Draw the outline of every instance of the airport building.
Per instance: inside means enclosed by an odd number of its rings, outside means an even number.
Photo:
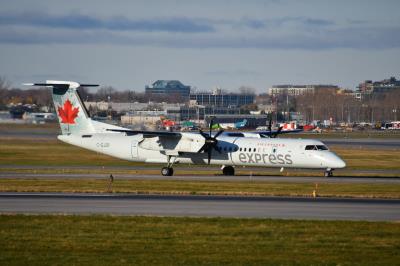
[[[385,79],[381,81],[377,81],[367,80],[359,84],[358,88],[358,92],[363,94],[378,93],[383,93],[391,91],[391,90],[400,89],[400,80],[398,80],[394,77],[390,77],[389,79]]]
[[[212,92],[208,92],[190,93],[190,100],[195,102],[199,105],[207,106],[224,107],[238,107],[254,103],[255,99],[255,95],[251,94],[243,94],[229,93],[225,93],[220,90],[215,90]]]
[[[151,87],[146,85],[145,89],[145,93],[153,95],[158,96],[170,96],[177,95],[185,99],[189,98],[190,92],[191,87],[183,84],[180,81],[176,80],[157,80],[157,81],[153,83]]]

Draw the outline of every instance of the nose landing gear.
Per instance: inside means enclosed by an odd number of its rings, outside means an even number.
[[[327,168],[329,169],[326,169],[325,173],[324,171],[324,176],[327,177],[333,177],[333,169]]]
[[[174,171],[173,172],[173,168],[171,167],[163,167],[161,171],[161,174],[164,176],[172,176]]]

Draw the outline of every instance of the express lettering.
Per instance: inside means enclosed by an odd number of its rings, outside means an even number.
[[[240,162],[245,163],[253,163],[255,164],[263,162],[265,164],[272,164],[289,165],[293,164],[290,153],[285,155],[283,154],[276,154],[278,155],[270,154],[249,153],[239,153],[238,158]]]

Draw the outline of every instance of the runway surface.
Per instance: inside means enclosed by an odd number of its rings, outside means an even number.
[[[0,193],[0,213],[19,213],[42,214],[46,213],[67,214],[103,214],[126,215],[173,216],[179,216],[230,217],[265,218],[300,219],[335,220],[357,220],[380,221],[400,221],[400,200],[356,199],[330,198],[254,197],[214,196],[179,196],[157,195],[99,194],[38,193]]]
[[[298,176],[294,177],[282,176],[261,176],[237,175],[233,176],[215,175],[191,175],[167,176],[143,174],[112,174],[115,180],[121,179],[126,180],[165,180],[198,181],[249,181],[272,182],[303,183],[342,183],[387,184],[400,184],[400,177],[347,177],[343,176],[339,177],[316,177]],[[18,173],[0,173],[0,179],[69,179],[80,179],[84,178],[88,179],[109,179],[109,174],[52,174]]]

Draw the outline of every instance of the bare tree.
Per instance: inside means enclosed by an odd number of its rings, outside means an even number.
[[[242,86],[238,88],[239,93],[242,94],[248,94],[255,95],[256,93],[256,89],[252,87],[246,86]]]

